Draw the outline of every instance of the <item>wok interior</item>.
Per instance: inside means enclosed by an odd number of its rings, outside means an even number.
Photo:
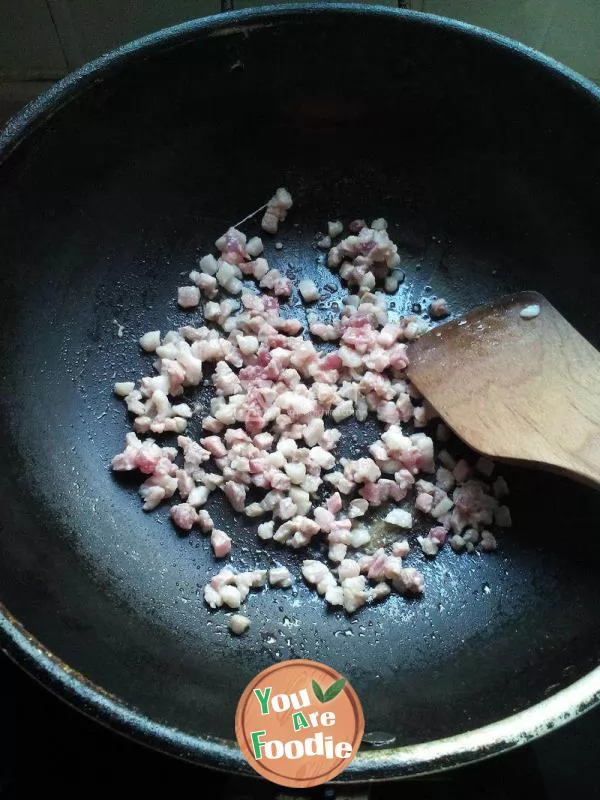
[[[123,405],[111,396],[112,380],[147,374],[149,360],[140,355],[135,339],[143,332],[199,320],[174,304],[175,288],[222,230],[262,204],[279,184],[290,188],[296,204],[281,232],[282,252],[269,243],[267,257],[286,273],[338,286],[338,277],[319,264],[313,238],[329,219],[386,216],[408,277],[394,300],[400,313],[427,297],[444,295],[456,314],[508,291],[531,287],[542,292],[597,346],[600,340],[599,320],[592,298],[598,297],[600,115],[590,96],[521,54],[415,17],[321,11],[226,27],[217,35],[190,29],[177,46],[158,45],[109,69],[101,82],[91,82],[36,130],[0,168],[0,216],[4,269],[0,290],[2,383],[0,441],[3,451],[0,562],[1,599],[26,628],[65,662],[143,714],[197,736],[233,737],[235,704],[249,678],[278,658],[321,659],[350,677],[364,705],[367,731],[387,731],[400,745],[446,737],[502,718],[573,682],[597,663],[600,598],[597,525],[600,494],[555,476],[506,468],[514,527],[501,537],[498,554],[460,558],[446,548],[432,564],[415,553],[410,561],[426,574],[426,595],[412,602],[398,596],[349,617],[332,611],[301,582],[292,592],[266,591],[248,598],[251,632],[240,640],[229,636],[223,614],[208,612],[199,588],[217,569],[206,537],[176,535],[165,508],[144,516],[133,483],[115,482],[106,466],[128,431]],[[280,563],[297,569],[304,554],[258,545],[254,529],[215,500],[210,512],[234,535],[233,566]],[[354,426],[361,445],[374,440],[375,425]],[[117,338],[115,320],[125,326],[123,338]]]

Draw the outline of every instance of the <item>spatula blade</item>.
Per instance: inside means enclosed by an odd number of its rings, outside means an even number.
[[[408,375],[417,388],[453,430],[473,448],[491,457],[553,466],[596,481],[600,471],[600,355],[541,294],[529,291],[505,297],[493,304],[475,309],[464,317],[438,327],[421,337],[410,346]],[[522,309],[532,305],[540,306],[540,315],[529,319],[521,317]]]

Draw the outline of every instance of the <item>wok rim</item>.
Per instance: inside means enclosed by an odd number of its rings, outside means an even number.
[[[261,27],[276,23],[279,18],[298,18],[314,14],[358,14],[373,17],[402,18],[416,24],[457,31],[495,47],[511,50],[519,56],[537,63],[600,103],[600,87],[556,60],[512,39],[470,24],[435,15],[384,6],[338,3],[326,4],[297,3],[240,10],[192,20],[145,36],[115,49],[72,72],[14,116],[0,133],[0,165],[30,135],[65,104],[120,64],[168,45],[183,44],[205,30],[219,36],[254,25]],[[23,627],[4,605],[0,602],[0,649],[41,684],[72,706],[110,729],[157,750],[206,767],[256,777],[234,741],[193,735],[149,718],[66,664]],[[596,667],[572,684],[528,708],[485,726],[446,738],[411,745],[361,751],[335,782],[347,783],[419,776],[466,765],[513,749],[569,722],[600,703],[600,667]]]
[[[158,751],[202,766],[258,778],[233,740],[194,736],[162,723],[155,722],[70,667],[46,648],[19,623],[4,606],[0,603],[0,646],[4,653],[39,683],[77,710],[115,732]],[[446,738],[405,746],[361,751],[334,783],[356,783],[422,776],[463,766],[495,756],[530,742],[576,718],[600,703],[600,667],[596,667],[583,677],[559,692],[522,711],[485,726]]]

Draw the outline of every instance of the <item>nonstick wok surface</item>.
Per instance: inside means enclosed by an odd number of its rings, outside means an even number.
[[[497,554],[459,557],[447,548],[431,563],[414,551],[409,561],[426,575],[426,594],[416,601],[397,596],[349,617],[331,610],[300,579],[294,590],[251,593],[246,606],[253,627],[239,640],[228,635],[224,613],[207,610],[200,589],[217,569],[207,537],[178,535],[168,520],[168,506],[144,515],[133,480],[116,479],[107,467],[129,428],[123,404],[111,395],[112,382],[149,374],[150,359],[140,353],[136,340],[144,331],[200,322],[200,314],[180,311],[173,298],[198,256],[210,251],[217,236],[266,201],[279,184],[289,188],[296,203],[281,230],[282,251],[266,236],[269,262],[295,279],[311,276],[326,291],[317,311],[329,319],[344,293],[313,244],[328,219],[385,216],[402,256],[406,280],[390,303],[399,314],[444,295],[455,315],[512,290],[539,289],[595,346],[600,343],[598,252],[600,248],[600,106],[592,91],[538,57],[462,26],[415,15],[353,8],[246,13],[200,21],[148,39],[81,72],[10,126],[0,143],[0,226],[3,271],[0,280],[0,445],[4,457],[0,478],[0,599],[10,614],[3,621],[4,647],[36,674],[102,720],[171,752],[217,766],[249,769],[231,747],[236,702],[249,679],[276,659],[321,659],[349,677],[363,702],[367,732],[391,747],[357,759],[343,778],[384,777],[402,772],[402,747],[464,733],[528,708],[587,674],[598,663],[600,610],[598,492],[552,475],[500,466],[510,485],[514,528],[501,535]],[[253,526],[214,496],[207,505],[219,526],[234,532],[233,568],[285,564],[297,574],[304,553],[259,543]],[[348,453],[360,453],[377,436],[377,423],[345,423]],[[28,637],[34,637],[59,660],[50,678],[46,657]],[[286,313],[304,316],[296,290]],[[243,226],[248,234],[259,233],[256,218]]]

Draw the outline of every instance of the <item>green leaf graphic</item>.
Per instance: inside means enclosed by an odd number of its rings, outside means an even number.
[[[345,678],[341,678],[333,683],[326,691],[324,695],[324,702],[327,702],[335,698],[342,690],[346,682]]]
[[[325,701],[324,695],[322,690],[318,683],[313,678],[312,685],[313,691],[317,699],[322,703],[326,702]]]

